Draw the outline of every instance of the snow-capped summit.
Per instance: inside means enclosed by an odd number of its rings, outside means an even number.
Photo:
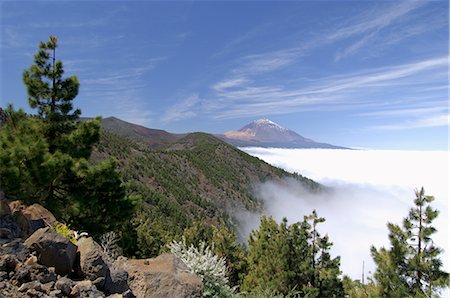
[[[224,140],[237,146],[251,146],[274,147],[303,148],[343,148],[323,143],[318,143],[310,139],[304,137],[291,130],[284,127],[266,118],[262,118],[254,121],[246,125],[237,131],[229,131],[224,134]]]
[[[294,132],[266,118],[256,120],[246,125],[237,131],[226,132],[225,135],[227,138],[243,140],[250,140],[260,142],[289,142],[297,140],[301,140],[305,142],[311,141],[311,140],[306,139]]]
[[[285,131],[289,130],[276,123],[266,118],[262,118],[254,121],[248,125],[246,126],[252,125],[261,127],[261,126],[269,128],[269,127],[280,131]]]

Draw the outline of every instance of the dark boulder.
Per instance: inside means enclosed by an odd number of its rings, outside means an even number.
[[[52,229],[49,227],[46,228],[42,228],[33,233],[23,244],[32,251],[35,251],[39,263],[48,267],[54,267],[57,274],[64,275],[71,274],[76,255],[77,247],[66,238],[58,234]]]

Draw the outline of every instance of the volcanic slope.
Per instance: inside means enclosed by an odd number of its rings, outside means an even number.
[[[95,162],[112,156],[119,161],[119,167],[129,188],[129,192],[140,198],[142,220],[156,221],[166,227],[168,231],[179,232],[196,220],[212,223],[224,222],[233,227],[236,223],[232,215],[241,210],[257,210],[263,208],[262,204],[254,194],[253,188],[260,183],[267,181],[273,181],[277,183],[286,183],[286,177],[313,191],[320,189],[319,184],[298,174],[292,174],[272,166],[257,158],[249,155],[211,135],[203,133],[192,133],[180,138],[161,133],[165,138],[154,139],[150,136],[140,133],[137,138],[134,124],[120,121],[121,131],[110,128],[104,121],[100,140],[93,154]],[[126,131],[132,132],[127,136]]]
[[[268,119],[258,119],[246,125],[237,131],[230,131],[218,136],[226,142],[239,147],[267,147],[290,148],[316,148],[339,149],[349,149],[329,144],[317,142],[311,139],[306,138],[293,131],[282,126]]]

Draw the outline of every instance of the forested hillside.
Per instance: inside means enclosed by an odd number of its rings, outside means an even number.
[[[129,195],[139,198],[140,207],[133,223],[136,234],[136,246],[130,251],[139,251],[139,254],[152,255],[159,253],[167,241],[180,234],[195,221],[202,221],[213,224],[224,224],[230,228],[236,228],[238,224],[234,216],[238,211],[247,210],[254,211],[263,209],[262,204],[254,194],[253,187],[259,183],[270,180],[280,183],[286,183],[283,179],[289,177],[313,191],[318,191],[320,184],[299,175],[295,175],[274,167],[231,146],[211,135],[203,133],[193,133],[177,140],[173,138],[159,140],[164,144],[153,147],[147,146],[148,142],[146,137],[137,137],[130,132],[137,126],[124,122],[120,123],[123,131],[128,131],[130,134],[120,136],[114,126],[112,131],[108,117],[103,124],[100,140],[93,153],[91,160],[95,162],[113,157],[119,161],[119,167],[128,186]]]

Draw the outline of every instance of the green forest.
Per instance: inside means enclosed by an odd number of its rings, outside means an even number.
[[[426,194],[423,188],[416,190],[409,214],[405,214],[402,225],[388,223],[390,245],[386,247],[371,247],[371,253],[376,269],[368,280],[353,280],[340,270],[340,257],[331,255],[330,250],[335,240],[332,235],[318,233],[320,224],[327,220],[311,209],[301,222],[288,223],[284,218],[280,223],[269,216],[261,216],[259,228],[253,230],[247,240],[237,233],[238,223],[231,214],[238,210],[258,211],[263,207],[251,190],[252,183],[285,178],[293,179],[313,191],[325,191],[323,186],[300,175],[287,173],[241,151],[208,134],[200,133],[190,134],[162,148],[151,149],[138,139],[127,138],[111,130],[102,128],[102,118],[88,119],[81,118],[81,110],[74,108],[80,85],[77,76],[64,76],[63,62],[57,59],[58,39],[51,35],[47,41],[41,43],[30,67],[23,72],[23,81],[27,91],[29,104],[35,112],[28,114],[10,105],[0,110],[0,187],[8,200],[20,200],[27,204],[38,203],[50,210],[58,220],[77,231],[87,231],[96,239],[109,232],[119,234],[121,248],[126,256],[140,258],[153,257],[168,251],[176,251],[181,255],[189,248],[215,263],[222,259],[223,274],[214,275],[209,272],[195,272],[205,277],[205,295],[216,297],[438,297],[441,290],[449,286],[449,273],[443,271],[441,258],[442,250],[433,243],[434,228],[433,222],[440,212],[431,206],[434,197]]]

